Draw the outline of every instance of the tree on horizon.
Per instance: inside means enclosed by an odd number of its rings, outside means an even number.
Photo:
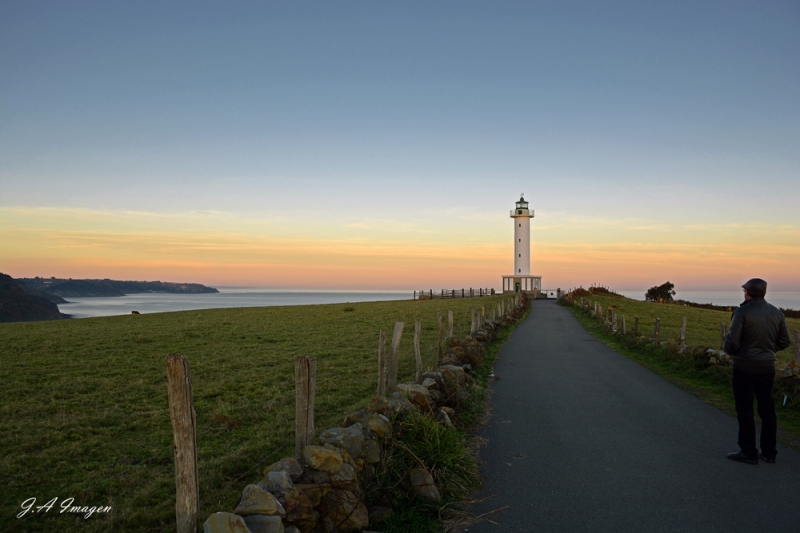
[[[673,302],[673,296],[677,293],[674,289],[674,285],[668,281],[667,282],[659,286],[650,287],[645,294],[645,301],[662,302]]]

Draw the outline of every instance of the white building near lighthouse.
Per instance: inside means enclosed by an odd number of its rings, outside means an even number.
[[[514,271],[512,275],[503,276],[503,293],[515,293],[521,291],[531,293],[536,297],[541,289],[541,276],[530,276],[530,219],[534,217],[534,212],[528,208],[528,203],[524,199],[524,194],[520,198],[516,203],[515,209],[510,212],[510,216],[514,221]]]

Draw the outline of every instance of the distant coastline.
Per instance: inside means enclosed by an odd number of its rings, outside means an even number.
[[[32,293],[27,292],[7,274],[0,273],[0,323],[67,319],[71,317],[60,312],[56,303],[51,298],[40,295],[39,291]]]
[[[218,289],[195,283],[182,283],[155,281],[125,281],[106,279],[65,279],[52,277],[48,278],[34,277],[36,278],[20,278],[15,280],[25,292],[44,297],[56,303],[67,303],[63,298],[78,297],[119,297],[132,294],[151,293],[190,294],[203,294],[218,293]]]
[[[129,315],[134,309],[142,314],[170,312],[206,309],[311,305],[412,299],[413,290],[286,290],[257,287],[228,287],[220,286],[217,294],[185,294],[145,293],[129,295],[121,298],[113,297],[70,298],[70,302],[59,306],[60,310],[77,319],[110,316]]]
[[[105,279],[87,279],[79,280],[55,278],[23,278],[15,279],[0,272],[0,322],[19,322],[75,318],[74,315],[61,313],[57,305],[69,305],[74,302],[67,301],[65,297],[76,299],[101,299],[108,298],[115,299],[134,294],[201,295],[218,293],[218,289],[194,283],[181,283],[154,281],[124,281]]]

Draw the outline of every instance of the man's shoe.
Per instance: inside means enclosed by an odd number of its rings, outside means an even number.
[[[774,464],[776,461],[775,457],[771,457],[771,458],[765,456],[761,453],[759,453],[758,457],[767,463]]]
[[[752,457],[745,454],[741,451],[737,452],[734,452],[727,454],[727,458],[733,461],[747,463],[747,464],[758,465],[758,457]]]

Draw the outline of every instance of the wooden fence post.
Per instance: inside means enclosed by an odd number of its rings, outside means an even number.
[[[188,360],[182,355],[175,353],[167,356],[168,400],[174,436],[174,451],[176,490],[176,525],[178,533],[195,533],[197,529],[197,522],[199,507],[199,481],[197,465],[196,438],[196,416],[193,404],[192,382]]]
[[[302,449],[312,443],[315,435],[314,408],[315,400],[316,368],[317,358],[304,355],[295,357],[296,412],[295,434],[296,438],[295,447],[295,458],[301,458]]]
[[[621,315],[621,323],[623,337],[627,335],[625,314]]]
[[[414,350],[416,366],[416,371],[415,382],[421,385],[422,363],[420,348],[421,322],[419,319],[415,319],[414,346]]]
[[[684,346],[685,344],[687,318],[684,316],[682,320],[682,324],[681,325],[679,342],[680,346]]]
[[[615,312],[611,310],[611,324],[612,332],[616,332],[617,330],[617,316]]]
[[[444,355],[444,322],[443,318],[440,314],[438,317],[438,326],[437,355],[437,363],[441,363]]]
[[[471,321],[470,334],[474,336],[477,330],[476,323],[476,313],[474,308],[472,309],[471,310]]]
[[[404,322],[396,322],[394,329],[392,340],[390,360],[388,376],[388,393],[390,394],[395,391],[397,383],[397,375],[399,351],[400,342],[404,327]]]
[[[721,339],[720,350],[724,350],[724,346],[727,334],[727,328],[726,324],[722,323],[721,324]]]
[[[382,397],[386,395],[386,359],[385,355],[386,335],[385,331],[381,330],[379,337],[378,360],[378,379],[377,396]]]
[[[654,337],[653,337],[656,341],[658,338],[659,333],[660,329],[660,318],[657,317],[655,322]]]
[[[453,314],[452,310],[448,310],[448,337],[451,338],[453,337],[454,321]]]
[[[638,338],[639,334],[639,317],[637,316],[635,316],[634,327],[634,337]]]

